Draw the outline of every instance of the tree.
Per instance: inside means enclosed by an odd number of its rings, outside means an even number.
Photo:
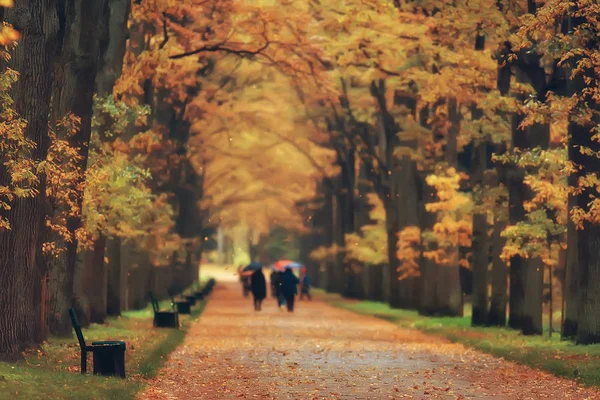
[[[0,276],[4,286],[0,299],[4,311],[0,317],[0,354],[3,359],[16,359],[25,345],[40,341],[42,315],[40,294],[43,274],[37,256],[41,250],[37,248],[45,213],[45,176],[41,170],[36,176],[35,194],[29,197],[13,199],[9,210],[3,210],[3,215],[12,228],[0,230],[0,248],[4,249],[0,255]],[[19,73],[19,78],[13,88],[14,110],[28,122],[22,134],[34,144],[29,155],[34,163],[46,159],[50,141],[48,127],[48,120],[52,81],[53,59],[60,32],[56,0],[39,1],[24,1],[5,11],[5,21],[14,27],[21,35],[19,43],[6,65]],[[4,166],[0,171],[0,186],[9,186],[12,178]]]

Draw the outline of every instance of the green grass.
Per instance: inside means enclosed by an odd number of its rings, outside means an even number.
[[[506,328],[486,327],[487,328],[471,327],[471,319],[470,306],[465,306],[465,317],[431,317],[421,316],[415,311],[392,309],[387,305],[379,302],[348,300],[337,295],[315,290],[316,297],[334,306],[362,314],[374,316],[394,323],[401,327],[415,329],[434,335],[441,336],[453,342],[460,343],[468,347],[522,364],[544,370],[558,376],[576,380],[580,383],[589,386],[600,386],[600,345],[580,346],[568,341],[562,341],[556,332],[551,338],[547,336],[524,336],[517,331]]]
[[[59,338],[51,338],[38,349],[26,353],[23,361],[15,363],[0,363],[0,399],[78,399],[85,400],[116,399],[121,400],[132,399],[141,390],[148,379],[156,375],[166,358],[183,340],[192,320],[198,317],[204,309],[206,301],[200,301],[193,307],[191,315],[180,315],[181,330],[152,327],[153,312],[151,307],[137,311],[128,311],[118,318],[111,318],[103,325],[94,324],[82,331],[87,343],[97,340],[123,340],[127,342],[126,359],[127,379],[100,377],[91,374],[91,355],[88,353],[88,375],[82,376],[79,372],[80,351],[75,337],[67,339]],[[161,302],[161,308],[170,308],[170,301]]]

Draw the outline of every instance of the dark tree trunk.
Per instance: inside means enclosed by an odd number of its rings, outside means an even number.
[[[104,236],[100,236],[94,243],[93,249],[89,254],[89,262],[86,260],[87,265],[84,272],[84,286],[85,294],[89,304],[89,309],[90,315],[89,320],[93,323],[103,323],[106,317],[107,307],[107,292],[108,272],[107,263],[105,262],[106,240]]]
[[[99,26],[98,64],[95,82],[96,94],[101,97],[112,95],[114,84],[121,74],[126,45],[129,33],[127,25],[131,7],[131,0],[108,0],[104,5]],[[91,262],[84,261],[80,275],[83,282],[75,282],[75,296],[78,309],[89,311],[89,318],[90,322],[103,323],[106,316],[107,268],[104,262],[106,239],[103,237],[96,241],[93,251],[81,257]]]
[[[536,257],[526,259],[516,256],[511,259],[510,266],[510,306],[509,325],[513,328],[522,330],[524,334],[543,334],[542,322],[543,270],[540,266],[540,262]],[[523,204],[533,198],[534,193],[523,181],[526,173],[535,174],[535,169],[527,170],[517,167],[512,167],[508,177],[509,197],[509,218],[512,225],[526,220],[526,215]],[[549,145],[549,125],[536,123],[522,130],[519,126],[525,117],[516,111],[513,116],[512,127],[512,140],[514,149],[528,150],[538,147],[546,150]],[[522,82],[530,82],[534,88],[539,101],[545,101],[547,88],[545,70],[540,64],[540,58],[535,54],[521,52],[517,66],[517,79]],[[521,94],[518,100],[525,101]]]
[[[3,311],[0,315],[0,358],[11,360],[18,358],[21,350],[30,344],[39,341],[38,333],[41,329],[41,298],[39,292],[45,271],[40,271],[36,256],[39,243],[39,236],[45,216],[45,176],[40,176],[39,194],[33,198],[17,199],[11,203],[12,209],[3,213],[11,225],[11,230],[0,230],[0,280],[4,286],[0,294],[0,307]],[[23,0],[16,3],[14,7],[5,11],[5,21],[15,27],[21,34],[21,39],[7,66],[21,73],[13,91],[14,106],[18,114],[28,121],[24,135],[36,145],[31,155],[35,161],[45,160],[49,145],[48,120],[52,81],[53,59],[60,29],[56,1],[52,0]],[[0,169],[0,185],[10,184],[10,177],[4,169]],[[40,301],[35,304],[32,300],[37,297]]]
[[[472,326],[482,326],[488,323],[488,278],[489,250],[487,212],[483,209],[473,215],[473,232],[472,245],[473,261],[472,265],[473,277],[472,316]],[[475,144],[473,155],[472,172],[471,176],[473,184],[477,191],[476,198],[476,206],[483,207],[484,183],[484,177],[487,160],[487,151],[485,142],[481,141]]]
[[[91,129],[93,99],[99,48],[98,32],[100,28],[101,16],[106,4],[106,0],[67,0],[64,9],[66,22],[64,40],[61,53],[61,61],[57,67],[53,91],[52,118],[54,122],[58,121],[69,112],[80,118],[79,132],[68,140],[70,145],[79,149],[82,159],[78,166],[84,173],[86,168]],[[68,309],[73,305],[73,291],[75,267],[77,260],[77,241],[74,233],[81,225],[81,219],[79,214],[67,219],[67,227],[74,240],[66,242],[58,235],[52,235],[52,239],[61,247],[65,246],[66,252],[58,258],[50,258],[49,273],[48,325],[50,333],[61,336],[71,336],[72,330]],[[83,193],[77,199],[77,207],[81,208]],[[73,182],[74,187],[82,182]]]
[[[107,302],[107,307],[106,311],[108,316],[119,316],[124,308],[127,278],[127,265],[121,261],[121,239],[117,237],[118,238],[112,238],[107,241],[106,252],[108,260]]]
[[[440,267],[439,273],[438,298],[440,301],[440,309],[437,311],[443,315],[454,316],[462,316],[464,311],[464,302],[460,277],[459,254],[458,246],[446,249],[450,264]],[[447,133],[445,157],[448,166],[457,168],[458,148],[458,135],[460,131],[460,121],[461,117],[459,112],[457,100],[454,97],[448,100],[448,115],[450,126]]]
[[[489,138],[475,138],[472,159],[472,166],[471,178],[474,189],[475,205],[481,209],[473,215],[472,250],[473,255],[472,270],[473,291],[472,296],[472,326],[482,326],[488,323],[488,278],[489,258],[490,254],[489,250],[487,210],[482,209],[484,192],[486,188],[485,181],[485,173],[488,162],[487,147]],[[486,37],[478,33],[475,40],[475,51],[484,51]],[[480,120],[483,116],[483,111],[475,105],[472,108],[472,120]]]
[[[505,263],[500,257],[506,240],[500,235],[507,224],[497,216],[495,216],[492,236],[491,240],[492,244],[492,249],[491,253],[492,259],[491,282],[491,293],[489,317],[489,326],[499,326],[504,327],[506,324],[507,294],[508,284],[507,280],[508,276],[508,269]]]
[[[565,304],[562,331],[562,335],[563,339],[575,339],[577,334],[579,305],[579,281],[578,276],[579,272],[578,263],[578,242],[578,232],[573,221],[569,218],[567,225],[567,243],[565,273],[565,283],[563,287],[567,290],[563,293]],[[568,177],[570,187],[577,187],[577,178],[574,174]],[[569,210],[571,210],[576,203],[576,199],[573,195],[569,195]],[[573,160],[574,156],[573,152],[579,152],[578,148],[569,147],[569,159]]]
[[[433,315],[437,313],[439,302],[437,296],[438,269],[440,268],[435,261],[425,257],[424,252],[437,250],[435,244],[431,243],[423,243],[421,247],[421,253],[419,262],[420,268],[420,284],[421,298],[419,312],[423,315]],[[434,213],[428,212],[425,208],[427,204],[435,201],[436,197],[433,188],[428,185],[425,181],[427,173],[421,174],[421,199],[419,219],[421,232],[432,230],[437,218]]]
[[[580,344],[591,344],[600,343],[600,225],[586,220],[583,224],[582,230],[578,231],[575,237],[570,237],[570,243],[576,242],[577,261],[578,267],[574,274],[570,279],[571,284],[578,283],[578,295],[570,298],[572,302],[578,303],[577,323],[569,326],[570,332],[576,331],[576,341]],[[597,82],[597,76],[594,70],[586,68],[582,71],[568,83],[569,93],[578,96],[579,102],[573,111],[569,123],[569,132],[570,136],[569,151],[570,161],[581,168],[577,173],[576,177],[600,174],[600,160],[596,155],[600,150],[600,144],[594,136],[594,130],[600,122],[600,104],[590,93],[583,92],[589,85],[584,81],[584,77],[592,78],[592,82]],[[596,187],[586,187],[574,196],[574,204],[586,212],[590,212],[591,199],[597,197]],[[578,114],[585,111],[594,113],[592,118],[584,122]],[[571,22],[574,29],[584,22],[583,18],[572,18]],[[590,49],[598,50],[598,40],[588,43]],[[588,149],[589,153],[579,151],[580,148]],[[577,182],[573,179],[570,183]],[[574,62],[572,67],[577,66]]]
[[[151,287],[152,281],[152,271],[153,267],[146,253],[142,252],[139,256],[135,258],[136,261],[132,264],[130,266],[128,278],[128,299],[127,301],[128,309],[139,310],[145,308],[148,302],[148,292]]]

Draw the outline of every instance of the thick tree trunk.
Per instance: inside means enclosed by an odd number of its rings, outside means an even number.
[[[116,81],[121,74],[128,36],[128,29],[127,24],[129,17],[131,5],[131,0],[108,0],[104,5],[99,25],[98,61],[99,59],[95,82],[96,94],[101,97],[111,95]],[[94,248],[89,255],[83,255],[92,262],[84,262],[80,275],[83,282],[75,282],[75,295],[78,304],[84,311],[89,306],[89,317],[91,322],[103,323],[106,315],[107,269],[104,260],[106,239],[102,237],[95,243]]]
[[[400,298],[398,274],[399,260],[397,255],[398,247],[398,238],[397,233],[399,232],[398,215],[398,202],[394,199],[387,198],[384,203],[386,219],[386,228],[388,247],[388,263],[384,265],[383,272],[383,281],[382,279],[383,288],[382,292],[384,301],[394,308],[401,308],[402,306]]]
[[[438,298],[440,301],[440,309],[437,311],[443,315],[454,316],[462,316],[464,311],[464,304],[463,295],[460,277],[459,252],[458,243],[456,246],[446,249],[449,260],[448,265],[441,266],[439,272]],[[457,101],[454,97],[448,100],[448,118],[451,124],[447,133],[445,157],[449,167],[457,168],[458,154],[458,135],[460,131],[460,115]]]
[[[138,261],[130,265],[128,280],[128,291],[127,308],[130,309],[137,310],[145,308],[148,302],[148,291],[150,290],[152,282],[152,268],[153,268],[147,255],[143,252],[135,259]]]
[[[100,38],[100,60],[99,68],[96,79],[96,92],[100,96],[112,95],[114,85],[116,81],[121,75],[127,42],[129,35],[128,22],[131,9],[131,0],[108,0],[108,7],[105,7],[102,19],[101,27],[103,28]]]
[[[53,90],[52,121],[57,122],[69,112],[80,118],[79,131],[68,139],[71,146],[78,148],[82,158],[78,166],[84,173],[86,168],[91,129],[93,98],[99,48],[98,34],[102,13],[105,7],[106,0],[67,0],[65,10],[66,29],[61,54],[61,62],[58,66]],[[81,224],[80,214],[67,219],[67,227],[74,240],[66,242],[56,233],[51,238],[67,251],[58,258],[51,258],[49,264],[49,278],[48,323],[50,333],[61,336],[72,336],[72,329],[68,311],[73,302],[74,271],[77,260],[77,241],[74,234]],[[77,207],[81,207],[83,193],[77,199]],[[82,182],[72,182],[74,187]],[[59,213],[64,210],[59,206]]]
[[[500,257],[506,240],[500,235],[506,224],[497,216],[495,216],[492,237],[492,248],[491,293],[489,317],[489,326],[499,326],[504,327],[506,323],[507,293],[508,281],[507,283],[508,273],[508,269],[505,263]]]
[[[84,289],[89,304],[90,316],[90,322],[95,323],[104,323],[107,313],[107,292],[108,272],[107,263],[105,262],[106,240],[105,236],[100,236],[94,243],[93,249],[90,253],[89,261],[84,273]]]
[[[576,277],[570,278],[571,282],[576,281],[579,289],[577,297],[571,299],[578,303],[578,309],[576,329],[576,341],[580,344],[589,344],[600,343],[600,225],[586,221],[583,224],[583,229],[577,232],[576,237],[571,237],[571,242],[577,242],[576,247],[578,268],[575,273]],[[593,69],[582,72],[569,83],[569,92],[580,95],[580,107],[586,106],[596,113],[589,122],[581,124],[581,119],[576,114],[569,124],[570,141],[569,146],[569,154],[572,162],[577,166],[582,167],[575,176],[588,176],[592,174],[600,174],[600,160],[596,155],[600,150],[600,143],[593,137],[595,128],[600,122],[600,105],[588,94],[584,94],[583,90],[588,86],[584,81],[584,74],[588,76],[595,76]],[[574,196],[574,204],[586,212],[590,212],[590,199],[598,196],[595,188],[586,187]],[[580,152],[580,148],[588,149],[591,154]],[[572,24],[576,26],[580,23],[576,20]],[[571,331],[575,330],[575,325],[570,326]],[[580,110],[575,109],[575,114]]]
[[[108,316],[119,316],[125,307],[126,288],[127,278],[127,272],[128,266],[122,262],[121,251],[122,244],[121,239],[117,238],[112,238],[107,241],[106,252],[108,260],[107,302],[107,307],[106,311]]]
[[[39,243],[39,236],[45,216],[45,177],[40,176],[39,195],[31,198],[16,199],[11,203],[12,209],[3,213],[11,225],[12,230],[0,230],[0,277],[3,287],[0,293],[0,358],[11,360],[18,358],[21,350],[28,345],[39,340],[38,332],[41,328],[41,299],[39,295],[42,279],[45,271],[40,271],[36,256]],[[53,58],[60,27],[55,0],[23,0],[18,2],[11,8],[5,11],[5,21],[13,25],[22,35],[17,47],[8,63],[9,67],[21,73],[13,89],[14,106],[18,114],[28,121],[23,135],[36,144],[31,156],[35,161],[45,160],[49,145],[48,120],[52,80]],[[10,176],[4,169],[0,169],[0,185],[10,184]],[[40,300],[37,304],[31,300],[36,298]]]
[[[482,326],[488,323],[488,280],[489,250],[487,212],[482,209],[477,213],[473,215],[473,232],[472,245],[473,261],[472,265],[473,277],[472,316],[472,326]],[[473,154],[472,172],[471,176],[474,187],[478,188],[476,194],[476,205],[482,208],[485,187],[484,182],[487,154],[486,143],[482,141],[475,144]]]
[[[565,303],[562,330],[562,339],[575,339],[577,334],[579,305],[579,281],[578,276],[579,272],[578,261],[578,257],[579,253],[578,248],[578,232],[575,225],[569,217],[567,224],[567,243],[565,271],[565,283],[563,287],[567,290],[563,294]],[[569,186],[574,187],[578,184],[575,176],[569,176]],[[569,210],[571,210],[575,204],[575,196],[569,195]],[[569,152],[578,150],[570,146]],[[573,160],[573,155],[570,153],[569,159]]]

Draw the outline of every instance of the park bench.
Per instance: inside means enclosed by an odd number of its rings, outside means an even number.
[[[196,281],[193,286],[192,290],[192,294],[195,299],[198,300],[203,300],[204,296],[204,294],[200,287],[200,286],[197,281]]]
[[[168,290],[168,293],[171,299],[172,304],[174,305],[176,309],[179,314],[190,314],[191,312],[191,303],[187,300],[175,300],[175,298],[172,292]]]
[[[175,328],[179,329],[179,321],[178,312],[174,309],[175,305],[172,303],[172,310],[160,310],[158,302],[151,292],[149,293],[154,313],[154,318],[153,323],[155,327],[164,327]]]
[[[206,296],[210,295],[213,289],[216,282],[213,278],[212,278],[208,280],[208,281],[205,285],[202,291],[204,295],[205,296]]]
[[[189,302],[191,306],[193,306],[195,305],[197,300],[196,296],[192,294],[193,295],[183,295],[182,293],[181,297]]]
[[[93,357],[93,373],[97,375],[110,376],[118,376],[125,379],[125,357],[126,343],[122,341],[100,341],[92,342],[90,346],[86,344],[74,307],[68,310],[81,350],[81,374],[86,374],[87,370],[87,353],[92,351]]]

